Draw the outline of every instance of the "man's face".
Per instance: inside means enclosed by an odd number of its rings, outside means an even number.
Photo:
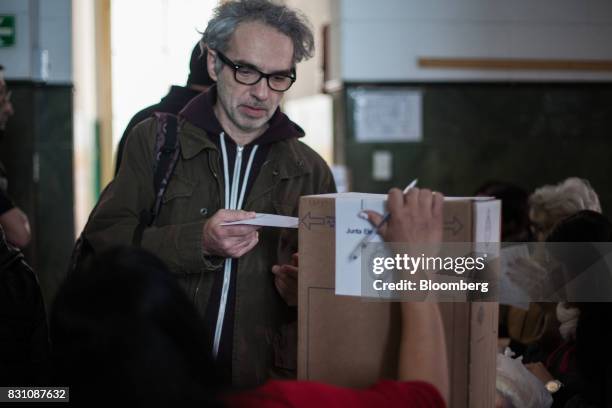
[[[229,125],[237,128],[244,132],[250,133],[265,130],[268,121],[279,105],[282,99],[283,93],[270,89],[265,78],[253,85],[244,85],[236,81],[233,68],[224,63],[219,74],[215,73],[213,68],[215,57],[209,53],[208,62],[209,73],[213,79],[217,81],[218,102],[221,109],[216,110],[221,124],[225,127]],[[241,23],[233,34],[229,43],[229,48],[224,54],[236,64],[251,66],[264,73],[270,73],[289,72],[293,65],[293,45],[290,38],[271,27],[259,22]]]
[[[10,100],[10,93],[7,88],[4,78],[0,77],[0,130],[4,130],[9,117],[13,115],[14,112],[12,104]]]

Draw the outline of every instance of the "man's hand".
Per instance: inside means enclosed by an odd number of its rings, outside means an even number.
[[[297,306],[298,276],[298,255],[296,252],[292,257],[292,264],[276,265],[272,266],[272,272],[275,276],[274,277],[275,285],[278,291],[281,296],[289,306]]]
[[[204,225],[203,232],[202,248],[205,255],[212,255],[224,257],[239,258],[254,248],[258,241],[258,232],[259,226],[247,225],[240,225],[224,226],[220,224],[228,222],[250,219],[257,215],[253,212],[248,212],[240,210],[229,210],[223,209],[216,212]]]

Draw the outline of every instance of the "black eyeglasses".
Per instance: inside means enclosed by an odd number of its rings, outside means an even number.
[[[254,67],[247,65],[236,64],[219,51],[215,50],[215,52],[223,63],[227,65],[234,70],[234,76],[236,81],[245,85],[253,85],[259,82],[262,78],[266,78],[269,88],[275,91],[283,92],[288,90],[296,80],[296,74],[293,68],[289,74],[277,73],[265,74]]]

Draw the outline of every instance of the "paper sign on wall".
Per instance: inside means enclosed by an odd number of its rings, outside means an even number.
[[[349,97],[353,99],[354,107],[353,117],[355,138],[359,142],[417,142],[422,140],[422,92],[414,89],[395,89],[389,90],[364,88],[349,89]]]

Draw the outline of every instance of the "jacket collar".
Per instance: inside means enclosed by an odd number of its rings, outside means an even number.
[[[297,148],[298,143],[293,140],[286,140],[272,144],[266,160],[262,166],[256,179],[251,192],[249,194],[244,208],[252,208],[253,203],[266,195],[272,190],[283,180],[295,178],[312,172],[312,169],[305,157],[301,154]]]
[[[179,141],[182,157],[187,160],[192,158],[199,154],[203,149],[212,149],[217,150],[217,147],[202,129],[196,127],[191,123],[185,120],[180,120],[179,125],[179,129],[177,135]]]
[[[272,145],[270,152],[264,166],[270,170],[271,174],[274,178],[285,179],[296,177],[310,172],[307,159],[296,148],[295,144],[288,140],[284,140]],[[205,132],[198,128],[188,121],[181,121],[180,128],[177,136],[179,140],[181,148],[181,153],[184,159],[188,160],[196,156],[203,150],[207,149],[218,150],[217,145],[209,138]]]
[[[214,112],[213,107],[217,97],[216,86],[212,86],[207,92],[202,93],[191,100],[179,114],[182,124],[178,135],[181,146],[183,157],[187,159],[193,157],[206,148],[216,148],[210,138],[215,137],[224,131]],[[269,121],[269,128],[260,136],[250,144],[263,144],[274,143],[286,140],[303,137],[304,131],[277,108],[275,112]]]

